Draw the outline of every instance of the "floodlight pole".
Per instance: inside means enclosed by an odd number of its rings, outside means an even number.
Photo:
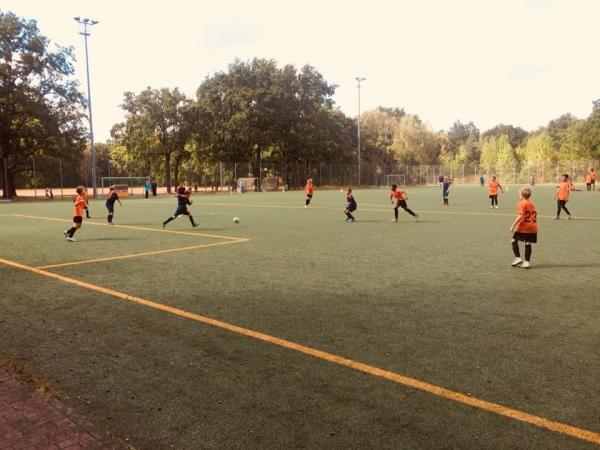
[[[92,112],[92,104],[90,84],[89,58],[88,51],[88,35],[90,37],[89,28],[99,22],[97,21],[86,18],[75,17],[74,20],[83,26],[83,31],[78,34],[84,35],[85,50],[87,83],[88,103],[89,131],[91,164],[92,186],[93,197],[97,198],[96,168],[96,163],[94,145],[93,123]]]
[[[358,107],[357,130],[357,143],[358,165],[358,186],[362,185],[361,184],[361,130],[360,126],[361,106],[361,82],[366,80],[366,78],[360,77],[356,77],[358,93]]]

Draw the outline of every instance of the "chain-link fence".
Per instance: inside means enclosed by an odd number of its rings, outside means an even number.
[[[183,166],[178,171],[178,179],[171,177],[172,185],[182,181],[199,191],[212,192],[235,189],[240,178],[255,179],[255,190],[266,190],[276,188],[301,189],[308,178],[312,178],[315,184],[323,188],[348,186],[375,187],[384,185],[392,180],[407,185],[425,185],[438,184],[440,177],[452,177],[454,184],[476,184],[496,174],[504,184],[527,184],[533,180],[537,183],[555,183],[561,174],[568,173],[575,183],[583,183],[589,168],[598,168],[600,161],[579,161],[542,162],[529,164],[519,163],[490,166],[476,163],[427,165],[408,165],[397,162],[362,162],[359,180],[357,164],[301,161],[287,163],[263,161],[259,162],[227,162],[205,163],[195,168]],[[14,177],[18,196],[43,198],[50,187],[55,197],[72,196],[74,187],[79,184],[91,186],[90,169],[85,162],[75,165],[56,158],[38,157],[31,159],[30,169],[20,172]],[[110,165],[97,167],[97,186],[101,185],[102,177],[146,177],[156,179],[163,193],[166,183],[164,174],[154,177],[147,174],[131,174],[111,169]],[[133,194],[143,194],[141,188]]]

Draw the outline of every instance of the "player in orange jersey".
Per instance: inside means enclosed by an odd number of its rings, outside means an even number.
[[[306,183],[305,189],[306,195],[305,204],[305,208],[308,208],[309,205],[313,196],[314,190],[314,185],[313,180],[309,178]]]
[[[503,189],[499,181],[496,176],[493,176],[491,180],[488,185],[489,191],[489,196],[491,203],[491,209],[498,208],[498,189],[503,193]]]
[[[86,201],[84,196],[85,190],[83,186],[78,186],[76,189],[77,195],[73,201],[73,225],[69,230],[65,230],[64,234],[68,241],[72,242],[76,241],[73,236],[77,230],[81,227],[83,220],[83,212],[85,205]]]
[[[570,183],[568,174],[563,174],[562,178],[562,182],[558,186],[555,194],[555,198],[557,201],[557,214],[554,220],[560,220],[560,215],[562,209],[568,214],[569,221],[572,217],[570,211],[566,208],[566,204],[569,200],[569,196],[572,184]]]
[[[393,221],[398,223],[398,209],[401,208],[414,217],[418,221],[418,214],[414,213],[411,209],[409,209],[406,202],[407,198],[406,193],[402,189],[398,189],[397,184],[392,184],[390,192],[389,197],[393,205],[395,200],[396,203],[394,208],[394,217]]]
[[[592,190],[594,190],[595,192],[595,187],[597,175],[595,170],[594,168],[590,168],[590,173],[592,181]]]
[[[587,191],[591,191],[592,189],[592,177],[591,172],[588,172],[585,177],[585,182]]]
[[[512,246],[515,258],[511,266],[516,267],[529,268],[532,251],[532,244],[537,243],[537,238],[538,228],[536,207],[530,200],[532,193],[531,188],[525,187],[519,190],[520,200],[517,206],[517,217],[509,229],[513,232],[512,241]],[[520,258],[519,241],[523,241],[525,245],[525,257],[524,261]]]

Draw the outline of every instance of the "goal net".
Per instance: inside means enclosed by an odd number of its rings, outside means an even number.
[[[399,186],[406,186],[405,181],[405,174],[388,174],[383,176],[383,183],[382,187],[388,187],[392,185],[393,184],[395,184]]]
[[[146,181],[150,181],[148,177],[101,177],[101,194],[104,195],[108,193],[108,188],[113,185],[118,188],[117,190],[119,194],[125,194],[131,196],[135,194],[143,195],[143,187]]]

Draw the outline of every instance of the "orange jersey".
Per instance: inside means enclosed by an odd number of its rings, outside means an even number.
[[[313,195],[314,188],[314,184],[312,183],[307,183],[305,187],[306,194],[309,195]]]
[[[596,172],[594,171],[590,173],[592,181],[595,181],[597,176]]]
[[[568,182],[561,182],[557,189],[555,197],[558,200],[564,201],[568,201],[569,199],[569,195],[571,188],[571,183],[567,181]]]
[[[78,195],[74,200],[74,205],[73,216],[75,217],[80,216],[78,217],[83,216],[83,211],[86,201],[84,196],[82,195]]]
[[[588,173],[585,178],[585,182],[586,184],[590,184],[592,181],[592,175],[589,173]]]
[[[406,194],[401,190],[398,189],[394,191],[390,191],[390,199],[393,198],[399,201],[404,200],[408,199],[407,198]]]
[[[517,206],[517,211],[519,216],[521,216],[521,219],[517,226],[517,232],[524,233],[538,233],[537,217],[537,213],[535,205],[530,201],[526,199],[522,199]]]
[[[490,181],[488,186],[490,195],[497,195],[500,184],[498,180],[494,181]]]

